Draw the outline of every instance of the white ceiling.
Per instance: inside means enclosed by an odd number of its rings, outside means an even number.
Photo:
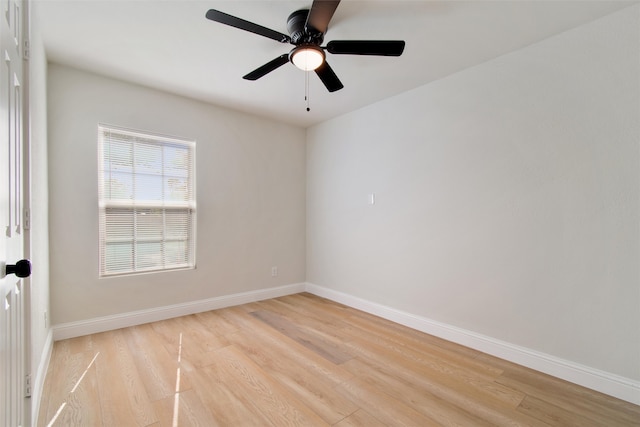
[[[243,80],[242,76],[274,58],[291,50],[292,46],[205,19],[206,10],[213,8],[286,34],[286,19],[291,12],[311,5],[312,0],[201,1],[197,0],[32,0],[31,5],[37,25],[42,34],[49,60],[231,108],[306,127],[422,85],[580,25],[637,2],[621,1],[540,0],[484,1],[399,1],[343,0],[334,15],[324,40],[399,39],[407,41],[402,57],[375,57],[326,54],[328,61],[345,86],[338,92],[328,93],[314,73],[309,74],[310,112],[305,111],[305,74],[289,63],[256,81]]]

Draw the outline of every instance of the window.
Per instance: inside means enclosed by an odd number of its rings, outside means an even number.
[[[99,177],[99,220],[100,276],[106,276],[195,267],[195,222],[196,214],[195,191],[195,142],[100,125],[98,129]]]

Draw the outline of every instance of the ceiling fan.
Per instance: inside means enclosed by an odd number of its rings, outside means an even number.
[[[295,66],[305,71],[314,71],[330,93],[342,89],[344,86],[326,60],[325,50],[332,54],[369,55],[384,56],[401,56],[406,42],[398,40],[386,40],[382,41],[370,40],[332,40],[325,46],[321,46],[330,21],[341,0],[314,0],[310,9],[297,10],[289,15],[287,22],[288,35],[213,9],[207,11],[206,18],[227,25],[257,34],[277,41],[281,43],[289,43],[295,46],[289,53],[285,53],[242,77],[248,80],[256,80],[275,70],[288,62],[292,62]]]

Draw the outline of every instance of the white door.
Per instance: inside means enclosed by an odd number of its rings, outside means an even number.
[[[25,381],[25,358],[27,345],[26,314],[28,303],[24,297],[28,294],[25,281],[16,274],[4,274],[14,268],[9,267],[24,257],[23,192],[24,163],[23,158],[23,95],[24,91],[23,58],[23,2],[19,0],[0,0],[0,197],[0,425],[12,427],[25,425],[24,416],[26,390]]]

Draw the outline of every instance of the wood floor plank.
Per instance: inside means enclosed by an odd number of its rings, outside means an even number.
[[[261,307],[257,312],[261,311],[265,311],[273,313],[287,320],[296,327],[301,330],[309,332],[318,337],[315,338],[326,342],[330,347],[340,347],[345,337],[339,332],[345,327],[349,325],[335,316],[327,316],[320,312],[314,312],[297,306],[289,300],[283,301],[283,298],[289,298],[290,296],[258,302]],[[317,304],[318,308],[322,305]]]
[[[273,424],[260,412],[256,406],[246,400],[245,396],[238,393],[233,382],[227,384],[227,380],[218,374],[216,370],[205,367],[193,371],[184,373],[184,377],[188,378],[193,387],[194,392],[211,414],[215,422],[214,425],[227,426],[269,426]]]
[[[330,361],[338,365],[353,358],[348,352],[343,350],[341,345],[338,341],[324,335],[320,332],[311,330],[297,325],[284,317],[266,310],[262,310],[249,313],[251,315],[269,325],[283,334],[313,351]]]
[[[195,390],[191,389],[183,392],[178,393],[171,397],[154,402],[155,409],[160,415],[160,419],[158,427],[194,427],[198,426],[205,427],[215,427],[220,425],[215,419],[209,410],[202,401]]]
[[[432,394],[427,390],[394,375],[390,375],[356,358],[345,363],[344,367],[352,372],[357,377],[377,389],[382,390],[391,397],[412,407],[441,425],[454,426],[491,426],[494,425],[468,412],[465,408],[457,406]]]
[[[47,412],[44,417],[46,425],[49,421],[55,417],[61,406],[68,406],[68,409],[73,409],[79,402],[83,402],[83,398],[71,395],[73,390],[77,390],[76,386],[80,384],[95,355],[86,352],[80,353],[72,353],[68,341],[57,345],[56,354],[56,358],[50,371],[52,378],[52,382],[55,386],[56,393],[53,393],[48,400]]]
[[[393,351],[367,341],[355,339],[347,344],[358,353],[356,357],[366,361],[389,375],[395,376],[414,383],[440,399],[446,400],[459,407],[465,408],[475,415],[495,425],[510,425],[514,424],[529,425],[543,425],[543,423],[534,418],[516,412],[516,406],[512,403],[507,403],[502,399],[497,399],[495,391],[491,385],[487,383],[487,389],[480,387],[474,387],[454,376],[402,357]]]
[[[342,316],[327,316],[321,309],[322,305],[317,303],[315,307],[319,311],[312,311],[307,308],[309,303],[295,295],[291,295],[275,299],[261,301],[259,304],[261,308],[278,313],[300,324],[305,324],[330,334],[332,330],[343,328],[349,324],[344,321]]]
[[[78,353],[92,352],[95,354],[96,350],[93,341],[93,335],[88,335],[86,336],[77,337],[69,339],[67,344],[69,353],[73,354]]]
[[[294,352],[282,352],[270,345],[269,341],[263,339],[257,334],[252,334],[238,332],[229,338],[233,343],[237,347],[275,380],[285,387],[302,402],[329,424],[334,424],[358,409],[354,403],[344,399],[334,388],[336,383],[318,372],[318,364],[312,359],[302,358]],[[324,368],[327,373],[333,369],[329,366]]]
[[[204,326],[208,330],[217,336],[223,336],[234,333],[238,330],[238,327],[232,323],[228,321],[222,316],[220,314],[222,310],[217,310],[211,311],[197,313],[194,315]]]
[[[393,334],[387,333],[380,333],[380,331],[371,331],[365,327],[348,327],[341,330],[341,332],[345,338],[348,336],[365,339],[396,352],[407,358],[420,363],[426,364],[449,373],[453,373],[462,377],[466,377],[470,379],[488,380],[492,381],[502,373],[502,370],[497,370],[490,365],[479,362],[474,359],[470,360],[453,357],[448,352],[442,352],[439,348],[433,349],[427,346],[420,346],[407,344],[407,341]]]
[[[592,407],[598,412],[614,414],[633,420],[640,420],[640,406],[610,396],[569,382],[513,363],[487,354],[481,354],[476,358],[484,363],[491,363],[503,370],[502,378],[509,378],[515,387],[526,388],[531,394],[539,397],[543,395],[552,396],[569,401],[580,407]]]
[[[198,316],[194,315],[185,316],[174,319],[177,330],[183,336],[183,340],[186,339],[192,342],[191,348],[198,352],[210,352],[227,346],[228,342],[224,337],[224,335],[216,333],[208,328],[207,325],[203,324]]]
[[[356,378],[337,387],[337,390],[344,395],[344,397],[352,401],[365,410],[380,422],[386,425],[417,426],[422,427],[439,425],[435,421],[422,414],[410,406],[403,403],[393,398],[364,380]]]
[[[275,426],[291,426],[312,425],[317,426],[328,425],[320,417],[299,401],[299,399],[273,380],[259,367],[234,346],[230,346],[218,351],[219,361],[203,369],[213,372],[227,384],[234,384],[236,396],[241,396],[246,402],[256,406],[263,415]]]
[[[256,355],[260,356],[265,352],[274,354],[274,357],[278,357],[281,361],[302,367],[305,371],[314,376],[316,382],[325,384],[329,387],[335,387],[343,382],[352,378],[352,374],[313,351],[295,341],[290,339],[268,325],[250,316],[250,328],[240,330],[236,333],[228,336],[229,340],[235,343],[238,335],[243,336],[258,343],[263,347],[256,349]]]
[[[460,389],[472,390],[489,398],[499,401],[509,407],[515,408],[524,398],[525,394],[503,385],[495,382],[495,376],[454,365],[448,361],[427,353],[416,352],[408,348],[396,345],[387,339],[366,333],[362,330],[352,330],[348,328],[342,332],[351,333],[352,341],[347,345],[360,348],[374,345],[380,355],[385,355],[388,359],[397,363],[408,365],[420,370],[430,377],[445,382]]]
[[[601,423],[611,425],[630,423],[634,425],[640,425],[640,406],[632,404],[581,386],[533,370],[486,354],[481,354],[476,358],[482,362],[494,365],[505,371],[497,381],[512,388],[517,389],[530,396],[545,400],[572,413],[582,414],[589,418],[597,420]]]
[[[397,346],[422,354],[429,357],[433,357],[444,360],[453,365],[459,366],[477,373],[482,373],[488,377],[494,378],[502,374],[503,370],[491,364],[485,363],[475,357],[479,352],[474,351],[471,353],[461,346],[453,347],[449,346],[445,348],[442,344],[441,340],[433,340],[431,336],[422,333],[418,333],[407,328],[398,328],[397,325],[390,322],[373,322],[357,317],[353,317],[348,320],[349,324],[355,329],[371,335],[375,335],[392,343]]]
[[[346,417],[339,422],[333,425],[336,427],[383,427],[386,425],[379,421],[369,413],[363,409],[360,409]]]
[[[343,322],[350,324],[352,326],[357,326],[365,324],[372,328],[377,327],[386,329],[390,333],[402,336],[410,340],[415,340],[450,352],[454,354],[459,354],[467,358],[473,358],[482,353],[477,350],[472,349],[414,329],[409,328],[399,324],[363,311],[355,310],[342,304],[322,298],[312,294],[306,293],[295,294],[299,299],[311,301],[309,307],[313,307],[314,311],[324,311],[324,315],[329,316],[339,316]]]
[[[179,347],[182,351],[181,358],[185,369],[189,370],[195,367],[201,367],[211,363],[212,351],[226,346],[230,343],[224,337],[212,331],[195,315],[191,315],[159,322],[155,322],[151,325],[155,332],[164,339],[166,351],[177,359]]]
[[[100,357],[95,361],[100,399],[100,405],[103,410],[103,425],[110,426],[146,426],[158,421],[157,417],[124,338],[122,330],[117,330],[94,335],[93,339],[100,352]]]
[[[60,413],[55,425],[66,426],[95,426],[102,425],[102,410],[99,397],[95,365],[91,365],[91,361],[89,361],[81,375],[75,383],[73,387],[60,406],[64,405],[63,409]]]
[[[171,354],[166,351],[164,342],[154,331],[151,325],[146,324],[128,328],[123,331],[138,371],[143,380],[148,395],[151,401],[157,400],[172,396],[175,392],[175,387],[177,363],[177,354]],[[185,390],[189,388],[188,382],[183,381],[180,389]]]
[[[231,326],[235,327],[235,332],[238,330],[250,330],[263,323],[249,314],[249,312],[239,307],[229,307],[215,311],[225,322]]]
[[[584,427],[597,427],[603,425],[601,421],[586,417],[567,411],[562,408],[540,399],[528,395],[523,401],[518,408],[519,411],[528,415],[536,418],[546,423],[551,426]],[[622,427],[630,424],[616,422],[613,426]]]
[[[310,331],[315,335],[319,335],[322,339],[334,347],[343,347],[344,336],[339,332],[350,324],[342,320],[344,319],[334,315],[328,315],[321,311],[312,311],[307,309],[303,306],[296,305],[299,301],[288,296],[286,297],[259,302],[263,310],[274,313],[286,319],[297,327],[305,331]],[[316,304],[316,308],[321,308],[323,304]],[[282,299],[287,297],[287,301]]]
[[[521,371],[519,373],[511,372],[505,372],[497,381],[501,384],[521,391],[529,396],[543,400],[555,406],[563,409],[571,413],[578,413],[603,425],[629,425],[640,426],[640,414],[637,406],[622,402],[564,381],[533,371],[529,372]]]

